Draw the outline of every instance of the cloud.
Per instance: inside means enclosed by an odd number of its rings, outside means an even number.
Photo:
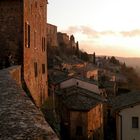
[[[101,34],[99,35],[116,35],[116,32],[110,31],[104,31],[99,33]]]
[[[69,28],[65,30],[62,30],[62,32],[65,32],[69,34],[74,34],[78,32],[81,32],[81,30],[79,26],[69,26],[71,27],[67,27]]]
[[[129,37],[140,36],[140,29],[137,29],[129,31],[123,31],[119,33],[125,37]]]
[[[140,43],[139,37],[140,35],[140,29],[136,29],[128,31],[108,31],[110,30],[104,31],[100,31],[100,32],[88,26],[71,26],[66,30],[64,31],[70,35],[72,35],[72,34],[80,36],[79,39],[81,39],[80,42],[80,48],[89,53],[91,53],[96,52],[97,54],[104,55],[104,54],[108,55],[129,56],[138,56],[139,58],[140,54],[139,51],[136,51],[139,49]]]
[[[116,33],[112,31],[107,31],[99,32],[95,30],[88,26],[70,26],[68,29],[64,30],[63,31],[63,32],[67,32],[69,34],[81,33],[87,36],[92,38],[93,37],[100,37],[102,35],[113,35]]]
[[[111,31],[109,30],[100,32],[95,30],[92,28],[88,26],[71,26],[67,29],[62,31],[63,32],[65,32],[69,34],[70,35],[78,33],[80,33],[87,36],[89,38],[99,38],[99,37],[108,35],[112,36],[116,36],[120,35],[124,37],[133,37],[140,36],[140,29],[136,29],[128,31],[124,31],[118,32]]]
[[[81,49],[85,51],[90,54],[93,54],[93,52],[96,52],[97,55],[101,55],[114,56],[118,56],[122,57],[123,56],[132,57],[136,56],[134,57],[139,57],[140,55],[139,51],[136,52],[135,50],[135,46],[134,49],[132,46],[131,48],[127,47],[126,47],[121,44],[115,46],[115,45],[100,44],[96,44],[94,41],[92,44],[89,42],[81,42],[80,49]]]
[[[83,34],[88,36],[89,37],[99,37],[99,32],[98,32],[87,26],[80,26],[81,32]]]

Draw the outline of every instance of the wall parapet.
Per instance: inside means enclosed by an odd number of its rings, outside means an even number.
[[[31,140],[59,140],[59,139],[55,133],[49,125],[45,120],[41,111],[39,111],[37,107],[33,104],[29,97],[26,94],[19,84],[21,84],[21,78],[20,80],[21,73],[20,71],[21,67],[19,66],[14,66],[9,68],[1,70],[0,71],[0,127],[0,139],[3,140]]]

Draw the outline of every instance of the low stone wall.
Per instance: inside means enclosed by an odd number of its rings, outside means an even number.
[[[9,72],[13,80],[14,79],[17,83],[17,84],[21,85],[21,66],[14,66],[10,67],[7,69]]]
[[[20,66],[15,66],[7,69],[0,70],[0,140],[57,140],[59,139],[47,122],[45,120],[41,111],[40,112],[27,96],[23,89],[19,86],[20,82]]]

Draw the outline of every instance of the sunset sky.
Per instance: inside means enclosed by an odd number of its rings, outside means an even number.
[[[57,26],[59,31],[65,32],[69,35],[74,34],[76,41],[79,41],[80,48],[90,53],[96,52],[96,54],[101,55],[110,55],[128,57],[140,57],[140,0],[49,0],[48,9],[48,22]]]

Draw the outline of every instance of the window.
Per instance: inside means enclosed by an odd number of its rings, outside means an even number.
[[[76,136],[82,136],[83,134],[83,128],[81,126],[77,126],[76,129]]]
[[[30,25],[28,23],[28,48],[30,48]]]
[[[137,117],[132,117],[132,128],[138,128],[139,126],[139,118]]]
[[[28,29],[28,25],[26,21],[25,24],[25,45],[27,48],[28,42],[27,44],[28,38],[28,34],[27,36]]]
[[[46,73],[45,72],[45,64],[42,64],[42,74]]]
[[[42,38],[42,52],[43,50],[43,36]]]
[[[25,46],[28,48],[30,48],[30,26],[26,21],[25,23]]]
[[[35,3],[35,8],[37,8],[38,4],[36,0]]]
[[[37,62],[35,62],[34,65],[34,69],[35,77],[37,77],[38,73],[37,66]]]
[[[44,36],[44,50],[45,52],[46,44],[46,38]]]
[[[45,51],[46,41],[45,42],[45,37],[42,37],[42,51]]]
[[[34,31],[34,48],[37,49],[36,46],[36,31]]]
[[[45,51],[45,47],[46,43],[45,40],[45,36],[44,38],[44,44],[43,51]]]

